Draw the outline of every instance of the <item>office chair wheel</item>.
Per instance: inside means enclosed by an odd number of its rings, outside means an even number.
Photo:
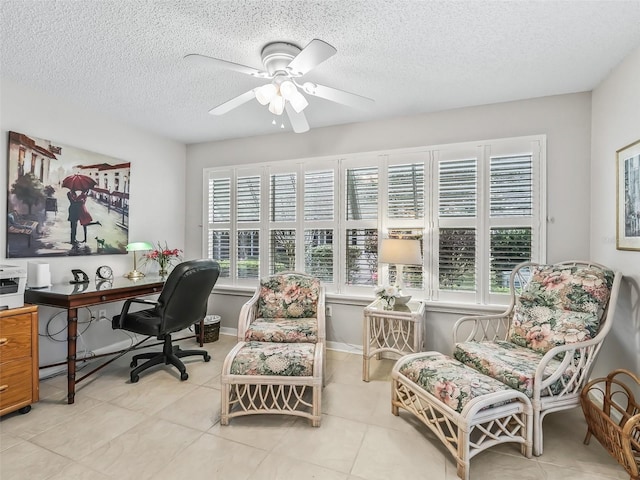
[[[137,383],[139,380],[139,376],[137,375],[131,374],[131,383]]]
[[[187,380],[189,376],[187,372],[183,372],[182,374],[181,372],[180,379],[183,381]]]
[[[205,362],[209,362],[211,360],[211,356],[209,354],[205,354],[207,355],[204,355],[204,360]]]

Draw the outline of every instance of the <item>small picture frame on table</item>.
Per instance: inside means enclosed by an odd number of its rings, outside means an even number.
[[[616,249],[621,250],[627,250],[640,251],[640,140],[618,150],[616,159],[617,171],[617,222]]]

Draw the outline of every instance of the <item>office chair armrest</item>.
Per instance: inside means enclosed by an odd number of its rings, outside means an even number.
[[[136,298],[132,298],[134,299],[129,299],[124,302],[121,312],[121,317],[124,317],[128,312],[131,304],[134,303],[145,304],[153,306],[154,306],[158,303],[155,301]]]

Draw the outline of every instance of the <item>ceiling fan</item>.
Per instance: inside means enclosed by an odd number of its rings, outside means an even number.
[[[303,110],[308,106],[308,102],[302,92],[334,102],[358,108],[366,108],[375,102],[372,99],[341,90],[307,81],[303,82],[301,77],[338,52],[335,48],[322,40],[314,39],[303,49],[290,43],[282,42],[269,43],[262,49],[261,58],[264,66],[263,70],[200,54],[189,54],[184,57],[187,61],[207,65],[213,65],[243,73],[259,79],[271,80],[270,82],[241,94],[211,109],[209,113],[215,115],[222,115],[239,106],[255,98],[263,105],[268,105],[269,111],[275,115],[282,115],[285,110],[295,133],[302,133],[309,130],[309,125]]]

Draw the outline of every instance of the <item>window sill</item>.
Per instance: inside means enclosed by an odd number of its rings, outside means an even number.
[[[508,307],[508,305],[487,305],[445,302],[425,301],[426,310],[429,312],[435,312],[456,314],[463,315],[484,314],[503,313]],[[326,293],[326,303],[336,305],[360,306],[364,307],[373,302],[374,296],[360,296]],[[217,285],[212,292],[216,294],[246,297],[248,300],[255,292],[255,287]],[[412,298],[420,300],[417,296]]]

